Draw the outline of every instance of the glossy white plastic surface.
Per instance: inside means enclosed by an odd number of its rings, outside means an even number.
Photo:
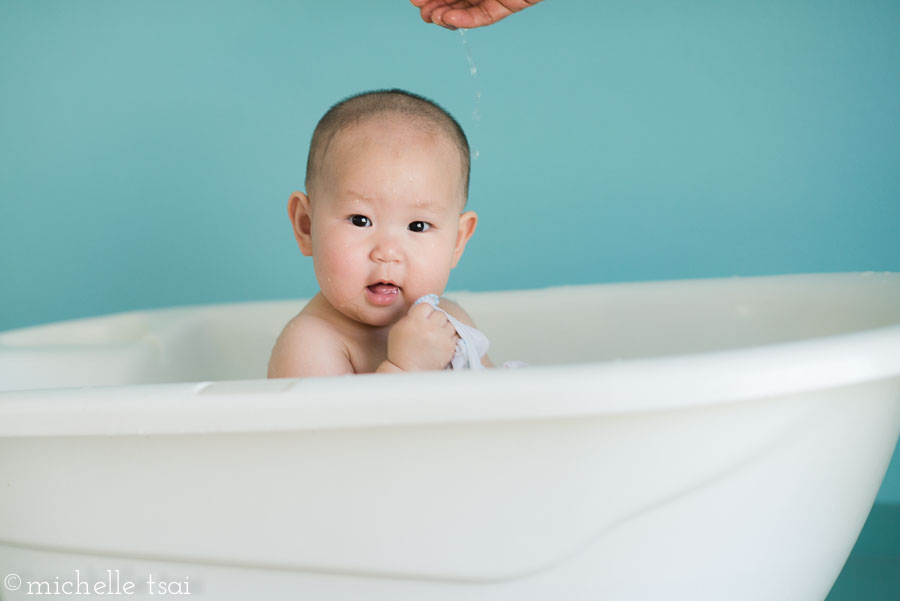
[[[281,326],[303,305],[298,301],[191,307],[116,315],[0,333],[0,479],[0,577],[15,573],[24,584],[16,591],[0,588],[2,600],[28,599],[26,583],[105,582],[109,573],[136,586],[127,598],[150,598],[148,575],[204,599],[514,600],[533,599],[822,601],[843,564],[868,513],[900,432],[900,274],[830,274],[587,286],[516,292],[453,294],[491,339],[494,363],[521,358],[532,366],[513,370],[263,381],[269,351]]]

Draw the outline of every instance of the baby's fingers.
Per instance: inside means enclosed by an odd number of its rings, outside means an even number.
[[[444,312],[435,310],[428,318],[427,322],[437,331],[452,341],[454,345],[456,340],[459,338],[456,328]]]
[[[414,319],[423,321],[429,319],[434,314],[444,315],[442,313],[436,310],[430,305],[424,302],[422,302],[411,307],[408,313],[408,316]]]
[[[446,314],[442,311],[438,310],[433,310],[432,313],[427,316],[428,321],[436,326],[445,326],[450,324]]]

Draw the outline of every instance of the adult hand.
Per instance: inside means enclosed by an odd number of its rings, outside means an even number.
[[[443,369],[448,365],[453,357],[458,336],[454,327],[443,312],[436,310],[428,303],[421,303],[412,307],[407,314],[391,327],[388,338],[387,361],[405,371],[418,371]]]
[[[514,13],[536,4],[542,0],[410,0],[412,4],[420,9],[421,16],[424,21],[436,24],[448,29],[467,28],[473,28],[490,25]]]

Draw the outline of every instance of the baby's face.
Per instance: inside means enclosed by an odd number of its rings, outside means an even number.
[[[374,326],[390,325],[402,317],[417,298],[429,293],[441,294],[475,224],[474,212],[460,215],[465,201],[459,152],[444,133],[423,131],[416,123],[405,123],[391,117],[374,117],[340,131],[332,141],[310,197],[312,255],[316,274],[322,293],[332,306],[355,321]]]

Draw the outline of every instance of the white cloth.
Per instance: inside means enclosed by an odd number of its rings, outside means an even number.
[[[418,299],[414,304],[425,303],[444,313],[459,335],[454,355],[447,369],[459,370],[464,369],[477,370],[485,368],[480,359],[486,354],[490,343],[486,335],[476,328],[466,325],[450,315],[438,306],[439,298],[436,294],[428,294]]]

